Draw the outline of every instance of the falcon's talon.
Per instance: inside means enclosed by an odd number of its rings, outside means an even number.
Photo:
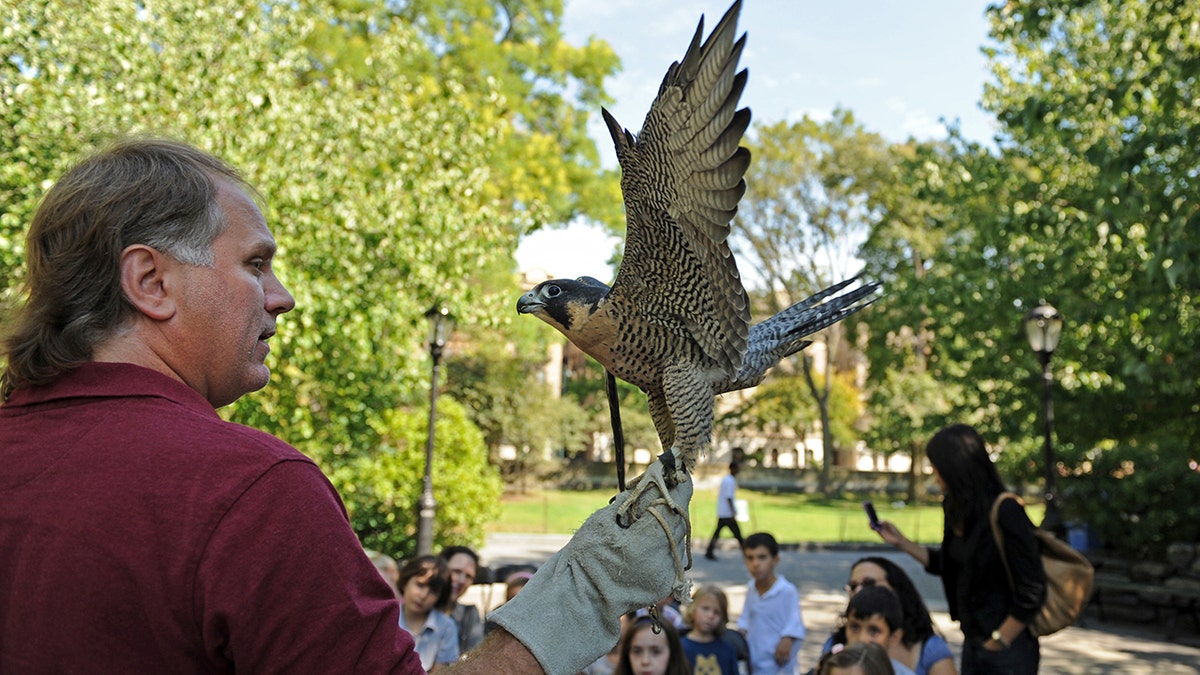
[[[665,471],[673,471],[676,467],[674,454],[670,451],[664,451],[657,458],[663,466]]]
[[[617,525],[623,529],[627,528],[644,514],[639,513],[634,510],[637,503],[651,486],[657,487],[662,496],[660,500],[673,510],[686,518],[686,511],[680,508],[670,495],[663,468],[661,463],[656,462],[649,467],[646,472],[630,481],[627,490],[633,493],[617,510]],[[659,500],[653,500],[646,506],[647,510]],[[621,518],[625,518],[624,524]]]

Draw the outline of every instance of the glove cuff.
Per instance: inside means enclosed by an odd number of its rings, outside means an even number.
[[[620,614],[609,616],[607,604],[593,596],[596,591],[576,578],[580,571],[564,559],[562,550],[546,562],[519,594],[490,614],[488,620],[510,633],[533,654],[547,674],[578,673],[610,650],[620,638]]]

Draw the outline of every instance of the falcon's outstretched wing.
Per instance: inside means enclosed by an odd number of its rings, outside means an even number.
[[[747,297],[727,241],[738,201],[745,192],[744,174],[750,162],[750,152],[739,144],[751,118],[749,109],[737,107],[748,73],[737,69],[746,36],[734,40],[741,1],[735,2],[703,43],[703,18],[682,61],[671,65],[637,137],[624,130],[607,111],[603,111],[621,166],[627,228],[624,256],[608,299],[617,323],[633,322],[650,328],[666,341],[689,337],[724,372],[732,376],[741,365],[746,346],[750,319]]]

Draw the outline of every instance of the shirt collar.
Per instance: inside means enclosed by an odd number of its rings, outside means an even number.
[[[14,407],[49,403],[76,398],[110,398],[140,396],[159,397],[219,419],[215,410],[203,396],[183,383],[154,370],[129,363],[89,362],[59,376],[48,384],[19,389],[12,393],[4,407]]]

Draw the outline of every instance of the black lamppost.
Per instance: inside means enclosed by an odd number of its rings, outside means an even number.
[[[1057,310],[1043,300],[1024,318],[1024,325],[1031,349],[1038,355],[1043,371],[1044,468],[1045,476],[1045,515],[1041,526],[1062,539],[1065,534],[1065,527],[1060,514],[1055,483],[1057,470],[1052,443],[1053,417],[1051,394],[1053,379],[1050,361],[1061,336],[1063,320]]]
[[[452,330],[454,320],[448,309],[439,302],[424,314],[430,325],[429,342],[432,366],[429,417],[422,493],[419,503],[419,511],[417,537],[417,555],[431,555],[433,551],[433,525],[436,508],[431,475],[432,469],[439,367],[444,347]]]

